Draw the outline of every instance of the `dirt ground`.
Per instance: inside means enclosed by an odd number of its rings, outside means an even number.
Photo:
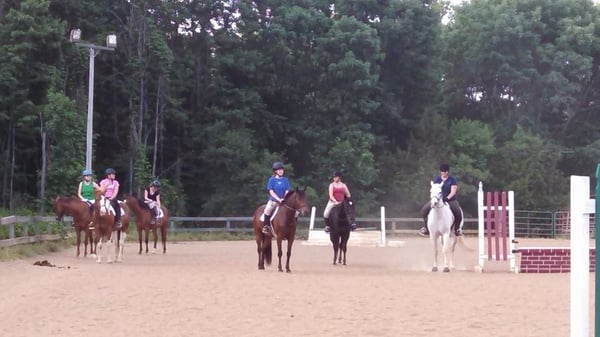
[[[136,336],[378,336],[542,336],[569,336],[569,274],[512,274],[503,266],[497,266],[493,272],[474,273],[477,253],[458,248],[456,255],[456,269],[449,273],[431,273],[431,247],[428,239],[407,237],[403,248],[348,247],[348,266],[333,266],[331,246],[308,246],[299,241],[294,244],[291,262],[292,273],[281,273],[276,270],[277,259],[262,272],[258,268],[255,242],[167,242],[167,255],[137,255],[137,245],[130,242],[125,248],[125,261],[117,264],[97,264],[93,258],[75,258],[75,248],[56,253],[16,261],[0,262],[1,316],[0,336],[87,336],[131,337]],[[55,267],[33,265],[39,260],[46,260]],[[468,238],[468,246],[476,247],[475,238]],[[592,300],[594,275],[590,274]]]

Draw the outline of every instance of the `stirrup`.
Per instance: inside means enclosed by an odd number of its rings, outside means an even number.
[[[265,225],[264,227],[263,225],[262,232],[263,234],[267,235],[271,234],[271,230],[269,225]]]
[[[325,232],[328,233],[330,232],[330,226],[325,226],[324,229]]]
[[[422,227],[419,231],[419,235],[423,236],[425,237],[430,235],[429,231],[427,227]]]

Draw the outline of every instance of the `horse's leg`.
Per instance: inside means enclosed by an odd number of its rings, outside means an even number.
[[[255,235],[255,240],[257,245],[258,263],[258,269],[260,270],[264,270],[264,255],[263,251],[262,238]]]
[[[102,252],[103,248],[102,241],[101,241],[103,238],[101,234],[99,233],[98,232],[95,238],[95,244],[97,248],[95,249],[98,249],[98,243],[100,243],[99,246],[99,251],[100,252],[96,251],[97,258],[96,262],[98,263],[102,263]]]
[[[86,240],[89,240],[90,250],[90,255],[94,257],[96,256],[96,245],[94,239],[94,231],[90,230],[88,225],[88,228],[84,230],[86,230]]]
[[[430,231],[430,239],[432,243],[433,249],[433,265],[432,269],[433,273],[438,271],[438,262],[437,264],[438,256],[438,233],[434,233]]]
[[[338,255],[338,264],[342,264],[343,245],[343,235],[341,235],[339,239],[340,243],[339,242]]]
[[[444,266],[443,271],[445,272],[449,272],[450,270],[449,265],[451,244],[450,241],[450,232],[448,232],[443,234],[442,239],[442,247],[444,259]]]
[[[149,253],[148,242],[149,241],[150,229],[147,227],[145,227],[144,230],[144,240],[146,249],[145,252],[147,254]]]
[[[163,254],[166,254],[166,250],[167,232],[167,225],[166,221],[162,224],[161,229],[161,237],[163,248]]]
[[[157,244],[158,238],[157,233],[157,229],[155,225],[152,229],[153,238],[154,240],[154,244],[152,252],[152,254],[156,254]]]
[[[290,266],[289,268],[290,262],[291,254],[294,238],[292,237],[293,238],[288,238],[287,243],[287,247],[286,258],[287,256],[286,263],[286,272],[290,273],[291,271]]]
[[[346,260],[347,244],[349,237],[349,232],[346,236],[345,234],[342,240],[342,244],[343,260],[343,265],[346,265]]]
[[[281,260],[282,254],[282,239],[279,235],[277,238],[278,256],[278,270],[281,272],[283,272]]]
[[[333,239],[332,237],[331,241],[333,245],[334,256],[333,257],[333,265],[336,265],[337,261],[338,252],[339,248],[339,239]],[[332,236],[333,238],[333,233]]]
[[[139,246],[139,250],[138,254],[142,254],[142,234],[143,232],[141,227],[137,226],[137,223],[136,225],[136,229],[138,234]]]
[[[113,244],[114,244],[114,238],[115,238],[112,231],[110,231],[109,233],[108,231],[107,244],[107,263],[113,263],[113,253],[111,249]]]
[[[119,250],[117,258],[117,262],[123,262],[124,248],[126,237],[127,235],[125,231],[120,231]]]
[[[76,257],[79,257],[80,255],[81,234],[81,233],[79,229],[76,225],[75,227],[76,235],[76,245],[77,243]],[[85,257],[87,254],[87,241],[85,243],[85,249],[86,247],[84,254]],[[87,240],[87,236],[84,238]]]

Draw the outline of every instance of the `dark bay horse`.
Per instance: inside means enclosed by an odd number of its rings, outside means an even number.
[[[81,232],[85,232],[84,245],[84,257],[87,257],[87,245],[90,244],[90,255],[95,255],[95,247],[93,239],[92,230],[89,228],[92,221],[92,216],[87,203],[76,197],[63,197],[57,196],[53,201],[53,209],[56,216],[56,220],[61,220],[64,215],[71,215],[73,219],[73,225],[75,230],[76,236],[77,251],[76,256],[80,257]]]
[[[352,199],[346,197],[342,202],[332,208],[329,216],[331,228],[330,231],[330,239],[333,245],[334,255],[333,260],[333,264],[336,265],[336,262],[346,264],[347,243],[349,239],[351,228],[351,226],[355,224],[355,216],[354,203]]]
[[[115,246],[116,262],[122,262],[124,249],[124,245],[128,228],[129,220],[127,205],[120,203],[121,209],[113,211],[122,212],[121,220],[122,228],[119,230],[114,227],[115,221],[115,216],[110,210],[110,201],[104,195],[106,189],[100,188],[94,188],[95,203],[93,209],[92,217],[95,229],[95,245],[97,246],[100,241],[100,251],[105,243],[107,246],[107,262],[112,263],[111,247],[114,242]],[[97,262],[102,263],[101,251],[97,256]]]
[[[135,221],[139,242],[139,254],[142,254],[142,232],[145,232],[145,244],[146,248],[145,252],[148,253],[148,243],[150,230],[152,231],[154,239],[154,247],[152,253],[156,252],[158,236],[157,235],[157,229],[160,229],[163,252],[164,255],[166,252],[166,246],[167,232],[169,216],[169,212],[167,208],[161,205],[161,208],[163,215],[156,224],[152,224],[151,221],[154,216],[148,206],[143,201],[132,195],[127,195],[125,201],[129,208],[135,214]]]
[[[297,188],[287,193],[278,209],[271,219],[272,225],[276,236],[279,262],[278,269],[281,273],[283,271],[281,262],[282,252],[282,241],[287,239],[287,249],[286,272],[291,272],[289,265],[292,247],[295,237],[297,218],[298,214],[303,214],[308,212],[308,207],[305,192],[306,188],[302,189]],[[258,260],[258,268],[262,270],[265,263],[270,266],[272,258],[272,239],[271,235],[266,235],[262,233],[262,229],[263,223],[260,218],[263,213],[265,205],[260,205],[254,213],[253,220],[254,235],[257,244]]]

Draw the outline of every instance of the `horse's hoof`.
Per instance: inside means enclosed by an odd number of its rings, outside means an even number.
[[[437,272],[438,271],[438,267],[433,267],[432,270],[432,272]]]
[[[450,268],[446,267],[443,269],[443,272],[450,272]]]
[[[258,268],[259,270],[263,270],[266,268],[263,266],[259,266]]]
[[[291,271],[292,270],[288,269],[287,268],[286,273],[291,273]]]

